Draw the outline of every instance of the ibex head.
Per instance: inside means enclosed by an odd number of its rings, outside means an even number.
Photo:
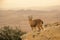
[[[32,20],[33,17],[32,16],[28,16],[29,20]]]

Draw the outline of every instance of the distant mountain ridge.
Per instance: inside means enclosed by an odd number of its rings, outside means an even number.
[[[57,19],[57,16],[60,21],[60,7],[58,6],[57,7],[53,7],[49,9],[48,7],[48,10],[31,10],[29,9],[29,10],[24,10],[24,9],[21,9],[21,10],[0,10],[0,18],[2,20],[5,18],[6,19],[8,17],[9,18],[9,21],[11,18],[14,18],[19,20],[19,18],[16,18],[17,17],[23,16],[23,17],[26,16],[27,17],[28,15],[31,15],[34,16],[34,17],[37,16],[39,18],[39,17],[43,17],[44,20],[44,16],[45,18],[50,19],[50,18],[56,18]],[[3,21],[0,21],[3,22]],[[13,16],[15,16],[13,17]],[[49,18],[48,17],[49,17]],[[4,20],[5,21],[5,20]]]

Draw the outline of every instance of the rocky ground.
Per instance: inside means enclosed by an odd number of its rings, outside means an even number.
[[[51,26],[53,27],[48,27],[38,33],[39,32],[30,32],[22,36],[22,39],[25,40],[60,40],[60,26]]]

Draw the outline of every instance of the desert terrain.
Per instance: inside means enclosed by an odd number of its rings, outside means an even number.
[[[28,16],[31,16],[32,14],[34,20],[35,19],[39,19],[43,20],[45,26],[45,24],[52,24],[56,22],[60,22],[60,7],[59,9],[60,6],[53,6],[55,7],[51,7],[44,10],[33,10],[29,9],[25,10],[24,9],[18,10],[0,10],[0,26],[10,25],[11,26],[20,26],[22,30],[26,30],[30,29],[31,31],[30,25],[29,27]],[[28,27],[27,28],[27,26],[28,26]]]
[[[60,40],[60,10],[59,6],[57,6],[53,7],[51,9],[51,7],[45,10],[30,10],[32,9],[24,10],[25,9],[17,10],[0,10],[0,24],[1,28],[3,26],[10,26],[14,28],[16,26],[24,32],[27,32],[27,34],[24,34],[21,38],[24,40]],[[40,32],[39,31],[39,35],[38,32],[33,33],[35,32],[30,32],[32,31],[28,21],[28,16],[31,16],[32,14],[34,20],[35,19],[39,19],[43,20],[43,24],[44,22],[43,27],[45,29]],[[33,36],[34,34],[34,38]]]
[[[60,0],[0,0],[0,40],[60,40]],[[33,30],[34,27],[36,30]]]

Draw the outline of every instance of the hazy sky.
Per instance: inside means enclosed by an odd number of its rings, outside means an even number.
[[[36,9],[40,9],[52,6],[60,5],[60,0],[0,0],[0,8],[3,9],[31,9],[29,8]]]

